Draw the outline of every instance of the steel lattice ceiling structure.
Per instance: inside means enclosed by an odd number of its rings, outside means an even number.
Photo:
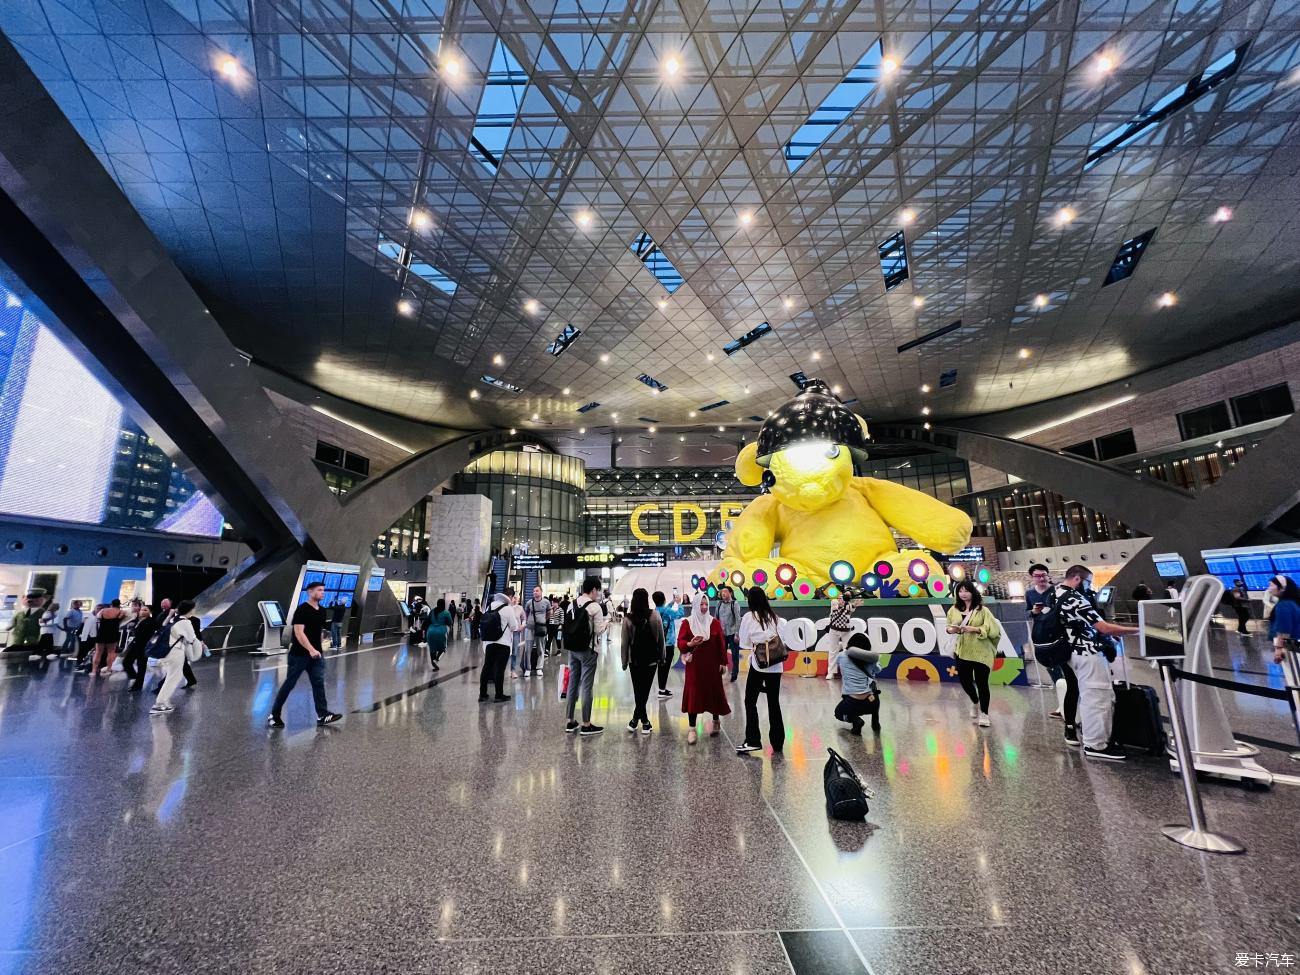
[[[383,410],[437,423],[551,426],[556,429],[748,424],[794,392],[793,372],[827,378],[871,417],[960,416],[1035,402],[1120,378],[1294,319],[1300,291],[1300,3],[1139,0],[955,2],[416,0],[10,0],[0,7],[3,28],[212,308],[231,338],[258,361],[329,392]],[[1086,172],[1089,147],[1242,44],[1249,47],[1236,74]],[[866,57],[872,81],[801,164],[787,161],[784,146]],[[1156,228],[1132,277],[1101,287],[1121,242]],[[886,292],[879,246],[902,229],[909,277]],[[633,248],[644,233],[684,283],[650,272]],[[729,357],[722,346],[767,321],[773,330]],[[901,354],[897,347],[960,319],[962,327]],[[568,323],[581,332],[557,356],[547,352]],[[482,374],[521,390],[483,385]]]

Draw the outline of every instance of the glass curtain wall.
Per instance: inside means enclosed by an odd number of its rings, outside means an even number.
[[[527,545],[530,551],[552,554],[566,554],[583,550],[582,514],[586,482],[585,463],[579,458],[539,452],[519,451],[495,451],[474,460],[453,481],[453,493],[484,495],[492,501],[492,550],[497,551],[517,545]]]

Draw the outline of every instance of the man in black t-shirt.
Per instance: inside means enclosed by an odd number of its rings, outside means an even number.
[[[288,672],[274,700],[268,722],[269,727],[284,728],[280,711],[300,676],[306,671],[311,684],[319,725],[331,724],[341,719],[342,715],[328,710],[324,683],[325,663],[322,646],[322,635],[326,622],[326,612],[320,603],[324,593],[324,583],[315,581],[306,588],[307,600],[298,606],[291,620],[292,636],[288,659]]]

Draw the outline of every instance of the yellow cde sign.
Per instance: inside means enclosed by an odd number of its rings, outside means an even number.
[[[659,514],[662,509],[658,502],[648,502],[635,507],[630,516],[630,530],[638,540],[648,543],[660,543],[667,541],[676,544],[686,544],[702,539],[708,530],[708,513],[701,505],[690,502],[675,502],[670,507],[672,519],[672,538],[666,540],[659,535],[644,531],[641,522],[644,515]],[[739,515],[745,508],[745,504],[740,502],[723,502],[716,507],[722,524]],[[688,531],[683,520],[688,513],[695,517],[695,526]]]

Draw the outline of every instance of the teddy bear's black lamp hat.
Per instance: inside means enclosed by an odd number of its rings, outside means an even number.
[[[778,451],[804,442],[825,441],[848,449],[856,460],[865,461],[867,457],[867,439],[856,415],[842,404],[822,379],[810,379],[799,393],[780,407],[765,421],[758,436],[756,462],[767,467],[771,458]]]

